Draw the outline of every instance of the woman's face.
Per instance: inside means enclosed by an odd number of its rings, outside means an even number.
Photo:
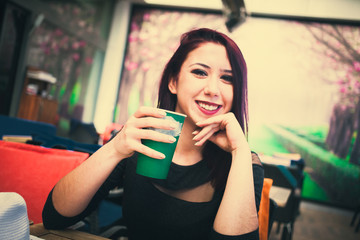
[[[194,124],[197,122],[213,116],[226,113],[230,111],[232,107],[233,97],[233,78],[231,66],[227,56],[225,47],[219,44],[209,43],[202,44],[196,49],[189,53],[181,68],[177,82],[173,78],[169,84],[169,89],[173,94],[177,94],[177,102],[176,111],[187,115],[189,120]]]

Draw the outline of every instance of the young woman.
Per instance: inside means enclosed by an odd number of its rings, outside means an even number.
[[[129,239],[197,239],[258,239],[258,213],[263,181],[263,168],[255,153],[251,153],[247,140],[247,75],[246,64],[241,52],[235,43],[224,34],[208,29],[197,29],[184,34],[179,47],[165,67],[160,84],[158,108],[141,107],[127,122],[119,133],[81,165],[58,182],[49,195],[43,211],[43,221],[46,228],[64,228],[78,222],[91,212],[110,190],[119,185],[124,186],[123,213],[128,229]],[[162,119],[164,113],[161,108],[187,114],[167,180],[160,180],[144,177],[135,173],[137,152],[161,160],[164,155],[141,144],[141,139],[148,139],[165,142],[174,142],[173,137],[149,130],[149,127],[167,129],[172,129],[171,121]]]

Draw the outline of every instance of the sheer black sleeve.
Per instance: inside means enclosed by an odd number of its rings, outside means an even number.
[[[83,219],[87,216],[94,210],[98,207],[99,203],[107,196],[110,190],[118,186],[122,185],[123,180],[123,176],[127,160],[128,159],[124,159],[118,164],[109,176],[96,193],[85,210],[78,215],[71,217],[67,217],[63,216],[59,213],[57,211],[54,207],[52,199],[52,195],[53,189],[49,194],[43,209],[42,215],[44,227],[48,229],[63,229],[68,227],[74,224]]]
[[[254,184],[255,198],[257,213],[259,210],[261,196],[264,178],[264,171],[260,161],[257,161],[258,157],[255,153],[252,153],[253,163],[253,174]],[[259,231],[258,229],[252,232],[246,234],[235,236],[231,236],[223,235],[217,232],[213,229],[212,230],[210,234],[210,240],[258,240],[259,238]]]

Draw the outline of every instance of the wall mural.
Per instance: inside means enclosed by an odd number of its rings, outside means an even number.
[[[95,49],[87,44],[86,42],[75,38],[65,32],[44,22],[36,31],[31,39],[29,53],[27,63],[31,66],[37,67],[52,74],[57,78],[57,83],[51,88],[50,96],[59,102],[59,124],[67,122],[72,118],[81,120],[84,107],[85,91],[87,86]],[[69,127],[63,126],[65,129]]]
[[[84,105],[88,98],[97,98],[89,95],[97,95],[97,90],[91,89],[99,85],[99,79],[98,74],[101,70],[105,52],[86,39],[80,39],[72,34],[72,33],[52,24],[45,19],[31,34],[29,40],[29,51],[27,59],[27,65],[32,66],[48,72],[57,78],[57,83],[51,89],[50,96],[58,101],[59,105],[58,110],[58,123],[57,121],[58,134],[66,136],[70,128],[71,118],[82,122],[85,109],[88,108],[88,112],[93,112],[94,106],[93,104]],[[95,39],[107,39],[109,20],[110,12],[109,3],[79,1],[80,2],[51,2],[44,5],[51,11],[64,19],[68,19],[68,27],[81,34],[89,34]]]
[[[248,65],[250,127],[249,132],[249,142],[253,150],[263,155],[273,155],[279,153],[299,153],[305,161],[305,177],[302,194],[303,198],[346,207],[353,207],[360,195],[360,139],[359,135],[360,105],[360,27],[284,20],[254,18],[248,18],[246,22],[230,33],[225,28],[224,19],[220,14],[169,10],[148,9],[137,7],[133,12],[123,73],[121,78],[118,101],[114,121],[122,124],[140,105],[155,106],[160,76],[167,61],[178,45],[178,40],[182,33],[194,28],[207,27],[226,33],[237,42],[244,55]]]

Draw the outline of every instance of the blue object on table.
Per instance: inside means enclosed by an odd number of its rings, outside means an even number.
[[[40,122],[29,120],[12,117],[7,116],[3,115],[0,115],[0,136],[2,139],[3,135],[25,135],[42,134],[46,135],[55,136],[56,134],[56,128],[54,125],[47,123]]]
[[[39,145],[50,148],[54,148],[71,150],[75,151],[84,152],[91,154],[98,150],[101,146],[97,144],[92,144],[80,143],[67,138],[56,136],[47,135],[39,134],[34,134],[33,136],[33,140],[39,144]]]
[[[101,147],[100,145],[96,144],[81,143],[67,138],[56,136],[56,126],[52,124],[29,120],[6,116],[0,114],[0,136],[1,140],[4,135],[20,135],[22,136],[27,135],[32,137],[32,144],[46,147],[51,148],[57,148],[70,150],[84,152],[91,154],[93,153]]]

